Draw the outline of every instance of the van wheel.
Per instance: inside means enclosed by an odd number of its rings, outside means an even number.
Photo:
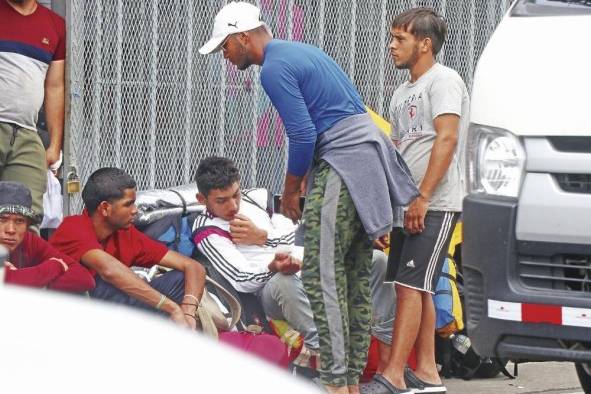
[[[591,393],[591,364],[587,363],[586,364],[576,363],[576,368],[580,383],[585,393]]]

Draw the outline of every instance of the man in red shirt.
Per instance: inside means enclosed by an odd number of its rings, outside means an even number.
[[[195,313],[204,290],[205,282],[205,270],[200,263],[181,254],[169,250],[162,244],[149,238],[134,227],[132,222],[138,210],[135,205],[136,193],[136,183],[130,175],[117,168],[103,168],[96,171],[90,176],[82,193],[85,209],[81,215],[66,217],[51,238],[50,243],[58,249],[89,268],[95,276],[96,286],[90,293],[91,297],[136,307],[155,312],[165,312],[175,323],[195,329],[196,325]],[[151,267],[157,264],[173,269],[165,274],[155,278],[149,284],[132,273],[131,266]]]
[[[64,119],[66,36],[65,22],[63,18],[34,0],[0,0],[0,175],[0,180],[22,182],[30,190],[33,201],[32,209],[37,213],[43,213],[43,196],[47,182],[47,167],[59,161],[63,135]],[[37,132],[38,113],[43,104],[50,141],[46,151]]]
[[[66,255],[57,251],[44,240],[31,232],[27,231],[29,225],[37,223],[39,218],[31,209],[32,203],[31,193],[23,184],[16,182],[0,181],[0,244],[9,250],[9,258],[6,264],[4,279],[6,283],[36,287],[46,287],[56,290],[75,292],[84,292],[94,288],[95,282],[90,272]]]

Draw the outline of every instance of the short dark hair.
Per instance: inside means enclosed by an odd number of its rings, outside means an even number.
[[[445,40],[447,33],[447,26],[445,20],[431,8],[424,7],[420,7],[407,10],[401,13],[394,18],[392,25],[392,29],[401,29],[412,34],[419,39],[430,38],[432,43],[433,56],[437,55],[441,49]]]
[[[232,160],[226,158],[214,156],[210,156],[200,161],[196,172],[195,179],[197,186],[199,192],[207,197],[211,190],[218,189],[226,189],[235,183],[240,181],[240,174],[238,169]]]
[[[97,170],[90,176],[82,192],[82,197],[85,207],[90,215],[94,214],[101,202],[106,201],[110,203],[118,199],[122,198],[126,189],[136,188],[136,182],[129,174],[118,168],[110,167],[106,167]]]

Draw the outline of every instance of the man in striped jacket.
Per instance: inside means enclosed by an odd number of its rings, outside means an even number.
[[[268,317],[287,321],[289,325],[302,334],[306,347],[314,353],[319,349],[319,341],[311,307],[299,275],[302,264],[303,248],[294,245],[296,225],[281,215],[270,216],[266,209],[267,201],[266,191],[261,194],[261,189],[240,190],[240,173],[231,160],[219,157],[208,157],[200,162],[196,176],[198,191],[197,198],[207,208],[195,220],[193,228],[193,240],[196,246],[218,272],[239,292],[256,293]],[[393,285],[383,284],[386,265],[386,255],[376,250],[374,257],[371,283],[374,310],[372,332],[380,342],[391,344],[391,332],[394,315],[394,305],[391,300],[394,295]]]

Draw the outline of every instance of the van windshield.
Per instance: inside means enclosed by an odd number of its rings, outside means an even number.
[[[591,0],[518,0],[511,12],[511,16],[529,16],[533,17],[538,16],[561,16],[572,15],[591,14]]]

